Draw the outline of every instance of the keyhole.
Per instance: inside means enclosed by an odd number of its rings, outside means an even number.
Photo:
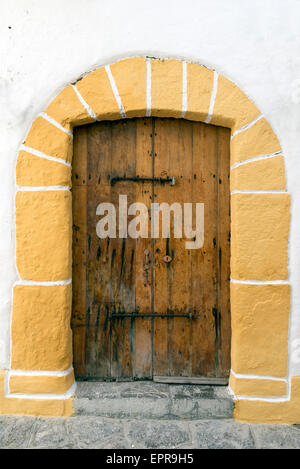
[[[173,260],[172,259],[169,255],[166,255],[163,257],[163,261],[166,263],[169,263]]]

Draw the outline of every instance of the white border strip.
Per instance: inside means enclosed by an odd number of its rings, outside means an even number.
[[[231,192],[231,195],[236,194],[278,194],[287,193],[287,191],[285,190],[247,190],[235,190]]]
[[[252,285],[279,285],[277,284],[289,285],[289,280],[272,280],[268,281],[254,280],[236,280],[231,278],[231,283],[237,284]]]
[[[254,401],[275,402],[287,402],[291,400],[291,377],[285,378],[280,378],[268,376],[254,375],[240,374],[236,373],[231,369],[231,374],[237,378],[246,379],[266,380],[284,382],[287,388],[287,393],[283,396],[271,396],[267,397],[257,396],[250,396],[236,395],[230,386],[228,386],[228,390],[233,399],[237,401],[240,400]]]
[[[186,61],[182,61],[182,109],[181,118],[184,118],[187,110],[187,63]]]
[[[151,114],[151,59],[147,58],[146,60],[147,74],[146,93],[146,112],[145,116],[150,118]]]
[[[211,120],[212,118],[215,101],[217,93],[218,85],[218,74],[215,70],[214,72],[214,76],[213,89],[212,91],[210,104],[208,114],[204,122],[208,124]]]
[[[76,388],[76,382],[74,382],[67,392],[62,394],[42,393],[31,394],[19,393],[8,393],[10,392],[5,393],[4,397],[7,398],[27,399],[52,400],[66,400],[73,396],[75,394]]]
[[[71,167],[71,163],[68,162],[61,158],[54,157],[44,154],[44,153],[29,147],[23,144],[22,144],[19,149],[19,151],[24,151],[24,152],[33,154],[35,156],[46,159],[50,161],[51,161],[63,164],[69,167]]]
[[[95,113],[87,103],[81,95],[79,91],[78,90],[75,85],[71,85],[73,88],[79,100],[86,110],[90,116],[92,118],[96,121],[97,121],[97,117]]]
[[[25,186],[17,186],[16,188],[16,192],[29,191],[27,192],[36,191],[68,191],[72,188],[69,186]]]
[[[62,371],[48,371],[28,370],[10,370],[7,372],[9,377],[14,376],[27,376],[36,377],[40,376],[59,377],[64,377],[70,374],[73,370],[73,366],[70,366],[69,369]]]
[[[269,376],[256,375],[252,374],[245,374],[235,373],[231,368],[231,372],[233,376],[239,379],[244,379],[263,380],[278,381],[288,383],[288,378],[281,378]]]
[[[39,281],[25,280],[21,279],[15,282],[14,285],[15,286],[21,285],[22,286],[58,286],[67,285],[73,282],[71,277],[70,279],[58,281]]]
[[[109,65],[106,65],[105,68],[107,74],[110,82],[111,86],[113,92],[118,105],[120,114],[121,114],[122,118],[126,118],[126,115],[118,90],[113,76]]]
[[[66,133],[67,134],[73,139],[73,134],[69,130],[64,127],[54,119],[48,115],[44,112],[42,112],[38,115],[56,127],[60,130]]]
[[[230,168],[230,170],[232,170],[242,165],[258,161],[275,157],[281,155],[282,157],[282,150],[275,152],[270,154],[262,155],[257,156],[240,162],[234,163]]]
[[[289,394],[285,396],[278,396],[274,397],[270,396],[271,397],[249,396],[242,396],[236,395],[230,386],[228,386],[228,389],[229,393],[233,399],[233,400],[237,401],[241,400],[254,401],[273,402],[286,402],[290,401],[290,396]]]
[[[262,114],[252,121],[234,132],[231,137],[231,140],[238,134],[247,130],[253,126],[255,124],[261,119],[265,116]]]

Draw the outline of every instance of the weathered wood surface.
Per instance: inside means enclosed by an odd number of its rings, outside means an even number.
[[[159,376],[153,375],[153,382],[172,384],[186,384],[209,385],[222,385],[220,386],[228,385],[228,378],[208,377],[191,377],[181,376],[183,377],[177,376]]]
[[[230,365],[230,314],[229,291],[230,221],[229,186],[229,129],[178,119],[146,118],[103,122],[77,128],[74,133],[73,198],[73,308],[72,319],[75,374],[80,377],[107,379],[152,379],[154,375],[178,377],[220,378],[228,376]],[[205,223],[204,247],[197,250],[185,250],[186,237],[173,238],[174,221],[171,217],[171,237],[151,239],[149,222],[149,238],[120,238],[110,239],[99,239],[96,233],[96,225],[100,217],[96,215],[96,208],[100,202],[114,202],[118,213],[119,194],[127,194],[128,207],[133,202],[143,202],[150,212],[152,202],[204,203]],[[111,186],[111,178],[164,178],[173,176],[177,179],[174,186],[154,181],[119,180]],[[140,314],[151,314],[159,317],[136,317]],[[167,255],[173,259],[167,264],[162,258]],[[192,317],[168,317],[173,314]],[[128,221],[135,217],[128,215]]]

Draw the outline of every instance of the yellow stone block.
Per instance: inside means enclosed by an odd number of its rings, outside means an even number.
[[[45,111],[47,115],[48,115],[54,119],[64,127],[68,130],[71,130],[73,126],[85,124],[90,123],[95,121],[89,114],[83,105],[80,101],[72,85],[68,85],[53,99]]]
[[[57,376],[31,376],[11,375],[9,381],[9,385],[10,393],[20,393],[24,394],[47,393],[64,394],[69,390],[74,383],[74,373],[72,370],[68,375],[59,377]]]
[[[66,280],[71,277],[72,267],[72,245],[71,241],[72,229],[72,205],[71,194],[68,190],[49,191],[22,191],[17,193],[15,202],[16,206],[16,260],[17,266],[20,276],[23,280],[50,281]]]
[[[259,397],[266,396],[270,397],[275,396],[285,396],[287,393],[287,385],[284,381],[280,381],[264,379],[260,379],[238,378],[231,374],[229,384],[231,388],[237,396],[246,396]]]
[[[25,139],[25,145],[41,152],[49,156],[62,159],[71,163],[73,150],[73,141],[71,136],[42,117],[37,117],[32,124],[31,128]]]
[[[11,363],[12,369],[30,370],[63,371],[69,368],[72,363],[72,335],[70,325],[72,290],[71,284],[66,285],[54,286],[30,286],[18,285],[14,287],[13,298],[13,306],[11,332],[12,334],[12,352]]]
[[[4,399],[4,409],[3,414],[16,415],[21,415],[43,417],[67,417],[71,416],[74,412],[73,407],[73,397],[64,400],[52,399],[30,399],[8,398]]]
[[[233,279],[240,280],[283,280],[287,278],[288,272],[287,264],[288,258],[287,246],[288,248],[289,225],[290,211],[289,213],[290,201],[289,194],[285,193],[273,194],[255,194],[237,193],[232,195],[231,200],[231,209],[232,223],[231,232],[232,236],[231,261],[231,275]]]
[[[266,155],[281,151],[281,147],[277,137],[268,122],[265,118],[260,118],[257,122],[247,129],[233,136],[231,143],[232,164],[259,156]]]
[[[300,424],[300,377],[293,377],[291,381],[291,401],[277,402],[255,401],[244,400],[236,401],[235,405],[234,414],[235,419],[242,422],[255,423],[282,424]]]
[[[146,113],[146,98],[147,76],[146,60],[143,58],[130,58],[118,62],[110,66],[111,71],[115,81],[123,106],[127,117],[143,117]]]
[[[187,63],[187,111],[184,118],[197,121],[205,121],[208,114],[213,86],[214,76],[214,71],[198,64]]]
[[[182,62],[177,60],[151,60],[151,115],[161,117],[180,117],[182,112]]]
[[[9,398],[4,396],[4,385],[6,370],[0,370],[0,415],[22,415],[48,417],[66,417],[71,415],[74,413],[73,406],[73,397],[66,399],[31,399]]]
[[[285,176],[284,158],[281,156],[277,156],[261,160],[250,162],[239,166],[231,170],[230,179],[231,191],[238,190],[246,190],[253,191],[259,190],[263,191],[272,190],[285,190],[286,185]]]
[[[231,128],[233,132],[248,124],[260,115],[260,111],[256,106],[246,95],[242,90],[231,81],[220,75],[218,78],[218,87],[213,112],[213,116],[210,124],[214,124]]]
[[[76,87],[81,95],[96,115],[99,120],[106,120],[120,119],[121,117],[118,105],[114,96],[108,76],[104,67],[102,67],[92,72],[76,83]]]
[[[16,167],[16,182],[18,186],[71,186],[71,167],[64,164],[38,157],[30,153],[24,151],[20,151],[19,154]]]
[[[290,303],[290,286],[285,284],[267,285],[248,285],[231,283],[231,290],[232,345],[231,364],[233,371],[240,374],[251,374],[263,376],[270,376],[284,378],[287,374],[288,348],[288,334]]]

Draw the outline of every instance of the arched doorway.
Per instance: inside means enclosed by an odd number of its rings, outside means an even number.
[[[97,121],[146,116],[181,118],[231,128],[231,299],[232,339],[230,384],[237,400],[235,414],[237,419],[257,421],[299,422],[299,378],[290,376],[288,370],[289,289],[287,263],[287,247],[289,231],[289,196],[285,188],[284,164],[279,141],[266,120],[255,105],[234,83],[203,66],[178,60],[158,60],[139,57],[127,59],[93,71],[73,85],[68,85],[35,120],[20,150],[16,170],[17,191],[16,198],[16,263],[20,278],[14,287],[11,335],[11,368],[1,372],[2,413],[24,413],[44,415],[66,415],[72,413],[73,377],[70,321],[71,309],[72,241],[71,166],[73,150],[73,127]]]

